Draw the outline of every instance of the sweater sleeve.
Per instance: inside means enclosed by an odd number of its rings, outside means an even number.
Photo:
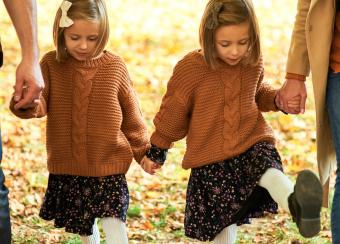
[[[43,88],[42,94],[39,98],[39,102],[37,103],[35,107],[24,109],[15,110],[14,108],[15,102],[14,103],[14,98],[11,99],[10,105],[10,109],[12,113],[18,117],[23,119],[38,118],[44,117],[47,113],[47,106],[49,86],[49,74],[47,62],[46,57],[45,57],[41,60],[40,64],[44,81],[45,85],[44,90]]]
[[[190,115],[192,101],[190,103],[191,97],[192,85],[193,81],[192,81],[194,74],[186,71],[187,66],[180,63],[174,68],[173,74],[168,83],[166,94],[164,96],[159,110],[154,119],[155,130],[151,137],[151,143],[160,148],[167,149],[171,147],[172,143],[185,137],[188,131],[191,114]]]
[[[263,112],[274,111],[278,111],[278,109],[275,103],[275,98],[277,91],[277,90],[273,88],[269,83],[263,82],[264,70],[263,72],[263,68],[258,82],[256,94],[256,102],[260,111]]]
[[[119,72],[120,77],[122,84],[122,86],[119,97],[120,102],[123,116],[122,126],[121,127],[122,131],[128,140],[134,155],[135,160],[139,163],[150,147],[149,138],[146,127],[141,111],[139,107],[139,103],[135,91],[133,90],[131,82],[125,65],[122,65],[122,68]]]

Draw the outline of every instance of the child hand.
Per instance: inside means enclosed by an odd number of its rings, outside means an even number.
[[[144,171],[152,175],[154,175],[156,171],[156,170],[161,168],[161,165],[154,162],[145,156],[144,156],[140,164]]]

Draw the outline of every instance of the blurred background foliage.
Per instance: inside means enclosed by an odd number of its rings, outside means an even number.
[[[189,51],[199,48],[198,37],[198,27],[207,0],[107,0],[110,22],[110,39],[107,49],[123,57],[126,62],[131,78],[140,99],[141,106],[150,134],[153,129],[152,119],[158,109],[174,65]],[[39,219],[38,213],[46,186],[48,173],[46,169],[45,140],[45,118],[27,121],[18,119],[9,113],[8,106],[15,78],[15,69],[20,60],[20,48],[13,28],[4,7],[0,7],[0,33],[5,56],[5,64],[0,73],[0,109],[4,149],[3,168],[7,177],[6,183],[10,190],[10,202],[14,243],[81,243],[76,235],[67,234],[61,229],[54,229],[53,223]],[[195,243],[197,242],[184,236],[183,227],[186,185],[190,172],[182,169],[180,165],[185,148],[185,141],[179,141],[171,151],[167,163],[156,176],[150,176],[144,173],[135,162],[127,174],[131,198],[127,224],[131,243]],[[275,1],[267,0],[253,0],[260,24],[262,47],[265,63],[265,80],[278,88],[284,83],[285,63],[296,12],[296,0]],[[266,117],[273,128],[278,139],[277,146],[281,154],[286,172],[293,180],[300,169],[309,168],[316,172],[316,160],[314,106],[310,79],[308,82],[308,94],[307,109],[304,115],[293,116],[280,113],[267,113]],[[238,243],[330,243],[329,209],[324,209],[322,215],[322,230],[319,236],[312,239],[305,239],[300,236],[289,215],[281,211],[276,215],[270,215],[258,220],[254,220],[252,225],[241,226],[238,236]],[[55,14],[61,0],[38,0],[39,43],[42,56],[46,52],[53,49],[52,28]]]

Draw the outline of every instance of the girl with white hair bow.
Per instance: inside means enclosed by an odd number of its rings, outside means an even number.
[[[64,227],[67,232],[79,234],[84,243],[99,244],[101,239],[95,219],[100,218],[106,237],[106,243],[128,243],[127,233],[125,225],[126,217],[129,201],[129,194],[125,175],[134,157],[138,163],[149,148],[149,142],[146,128],[139,108],[138,101],[132,87],[128,72],[124,63],[121,58],[104,49],[109,35],[109,28],[107,12],[103,0],[71,0],[63,1],[56,15],[53,34],[56,50],[46,53],[41,62],[41,67],[46,86],[43,91],[43,95],[34,108],[25,110],[13,110],[14,103],[12,99],[11,110],[20,118],[31,118],[47,116],[47,123],[46,144],[48,157],[47,162],[49,173],[48,185],[43,203],[40,212],[40,217],[46,220],[53,220],[56,227]]]

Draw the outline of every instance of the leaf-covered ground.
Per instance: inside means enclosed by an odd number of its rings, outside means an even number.
[[[107,49],[117,53],[125,59],[132,79],[140,99],[142,110],[151,133],[153,128],[152,119],[158,109],[161,98],[165,91],[166,83],[176,62],[189,51],[198,48],[198,26],[206,1],[200,0],[131,0],[117,1],[109,0],[108,5],[111,28],[111,37]],[[16,119],[7,109],[15,77],[15,68],[20,59],[19,43],[3,6],[0,8],[0,30],[5,53],[5,65],[0,73],[0,97],[1,125],[5,152],[2,166],[6,175],[6,183],[10,190],[10,202],[14,243],[81,243],[76,235],[67,234],[61,229],[55,229],[52,223],[39,219],[38,214],[47,181],[46,159],[44,143],[45,139],[45,119],[39,119],[27,121]],[[180,164],[185,148],[184,141],[179,141],[171,151],[167,163],[156,176],[146,175],[135,162],[127,175],[131,198],[127,224],[131,243],[195,243],[197,242],[184,236],[183,227],[186,185],[190,172],[182,169]],[[286,56],[295,13],[296,0],[281,1],[261,0],[253,0],[261,26],[262,42],[266,73],[265,78],[278,88],[283,81]],[[315,156],[315,135],[312,90],[309,86],[308,108],[305,115],[287,116],[280,113],[267,113],[266,117],[274,129],[278,139],[277,146],[282,156],[286,173],[294,180],[298,171],[304,168],[316,169]],[[317,238],[307,239],[300,237],[294,224],[288,215],[281,211],[276,215],[270,215],[258,220],[254,220],[252,225],[241,226],[238,236],[238,243],[330,243],[330,219],[329,210],[324,209],[322,215],[322,230]],[[52,25],[55,12],[61,1],[39,0],[39,40],[42,54],[52,49]]]

